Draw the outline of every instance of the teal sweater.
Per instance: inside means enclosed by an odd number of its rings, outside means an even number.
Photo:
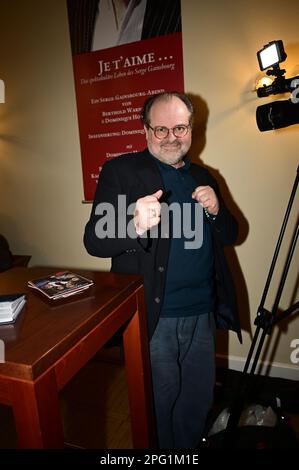
[[[198,217],[201,225],[197,229],[202,230],[202,244],[200,248],[192,249],[187,249],[185,243],[193,240],[186,237],[186,221],[185,222],[185,234],[183,224],[183,215],[181,222],[181,237],[172,237],[178,230],[178,221],[175,221],[175,211],[170,211],[170,231],[171,240],[166,279],[165,294],[161,312],[161,316],[173,317],[197,315],[213,311],[214,305],[213,270],[214,263],[212,245],[212,241],[209,224],[203,211],[199,211],[203,217]],[[158,165],[163,181],[167,204],[178,203],[182,207],[182,203],[189,203],[191,211],[191,227],[193,232],[195,227],[195,207],[198,203],[191,196],[196,184],[189,171],[191,164],[189,160],[185,158],[185,165],[178,170],[155,159]],[[187,223],[190,227],[190,219]]]

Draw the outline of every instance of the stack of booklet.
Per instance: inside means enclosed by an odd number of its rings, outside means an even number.
[[[72,272],[66,271],[58,272],[53,275],[46,277],[29,281],[28,282],[28,286],[32,288],[36,289],[50,299],[54,300],[70,296],[81,292],[87,289],[92,285],[93,285],[93,281],[77,274]]]
[[[26,298],[25,294],[12,294],[10,295],[0,295],[0,324],[5,324],[14,322],[24,306],[26,302]]]

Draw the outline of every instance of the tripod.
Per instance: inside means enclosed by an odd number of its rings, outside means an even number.
[[[299,313],[299,302],[296,302],[282,313],[277,314],[279,304],[298,238],[299,228],[299,220],[297,217],[297,222],[288,253],[286,261],[277,291],[273,306],[271,311],[267,310],[264,306],[283,239],[297,190],[299,178],[299,165],[296,176],[287,207],[276,246],[261,300],[258,309],[256,318],[254,323],[257,326],[243,371],[241,377],[237,396],[231,408],[227,426],[226,443],[226,447],[234,447],[236,437],[236,433],[244,402],[245,402],[250,390],[249,382],[254,374],[263,346],[266,336],[271,334],[273,326],[296,311]],[[256,351],[251,367],[250,366],[255,349]]]

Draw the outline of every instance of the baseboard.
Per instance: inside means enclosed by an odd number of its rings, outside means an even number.
[[[259,361],[256,369],[256,373],[262,375],[273,377],[299,381],[298,365],[293,366],[278,362],[270,363],[266,361]],[[219,367],[226,367],[233,370],[239,371],[243,371],[245,365],[246,359],[241,357],[236,356],[232,356],[216,355],[216,365]]]

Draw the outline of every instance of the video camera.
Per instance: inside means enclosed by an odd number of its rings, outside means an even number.
[[[266,73],[268,76],[272,75],[276,77],[271,85],[264,85],[256,90],[258,97],[264,97],[275,94],[291,92],[291,98],[287,100],[274,101],[270,103],[257,107],[256,112],[256,117],[257,125],[260,131],[276,129],[299,123],[299,76],[287,79],[283,75],[287,72],[278,65],[285,60],[287,56],[284,49],[282,40],[277,41],[273,41],[263,47],[257,54],[259,65],[261,71],[268,69]]]

